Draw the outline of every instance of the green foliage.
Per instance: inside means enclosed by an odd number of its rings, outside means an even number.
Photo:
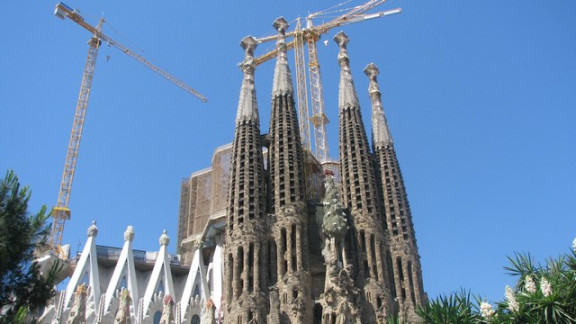
[[[416,310],[417,314],[427,323],[460,323],[464,324],[469,323],[478,323],[479,315],[474,311],[475,307],[469,291],[462,290],[447,296],[440,295],[437,299],[431,301],[422,307]]]
[[[38,213],[30,215],[27,210],[30,194],[28,187],[20,188],[20,184],[16,175],[13,171],[8,171],[4,179],[0,179],[0,314],[0,323],[15,323],[30,310],[45,305],[54,294],[54,277],[55,269],[45,278],[39,275],[39,266],[34,261],[34,250],[45,245],[47,235],[50,227],[46,223],[50,215],[46,211],[46,206],[42,207]]]
[[[446,296],[441,296],[417,310],[418,315],[427,323],[576,323],[576,253],[572,252],[549,260],[544,265],[536,264],[529,254],[516,254],[509,258],[510,265],[505,267],[508,273],[518,278],[514,288],[509,288],[505,299],[497,303],[493,311],[488,304],[483,303],[478,297],[474,303],[470,299],[470,294],[463,291]],[[483,312],[482,306],[487,307]]]

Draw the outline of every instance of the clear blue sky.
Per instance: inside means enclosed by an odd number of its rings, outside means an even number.
[[[329,124],[328,128],[331,157],[337,157],[337,47],[330,38],[341,29],[350,36],[349,55],[366,123],[370,119],[367,79],[362,70],[370,61],[379,65],[383,100],[409,194],[422,262],[425,288],[431,297],[466,287],[495,301],[503,297],[504,285],[514,283],[505,273],[506,255],[529,250],[539,261],[566,251],[576,235],[576,106],[576,2],[571,0],[539,1],[388,1],[380,10],[403,7],[403,14],[340,28],[326,35],[329,45],[318,44]],[[109,22],[103,32],[133,49],[143,49],[144,55],[209,97],[206,105],[113,48],[102,47],[96,70],[71,200],[72,220],[66,224],[64,242],[72,244],[72,253],[86,238],[86,228],[96,219],[100,229],[97,244],[120,246],[126,225],[135,226],[135,249],[156,250],[162,229],[167,229],[172,238],[171,251],[175,251],[180,182],[195,171],[209,166],[214,149],[231,141],[241,78],[237,64],[244,56],[238,42],[246,35],[263,36],[274,34],[273,20],[282,15],[293,24],[294,18],[334,6],[338,1],[148,1],[67,1],[68,5],[79,10],[94,25],[102,13]],[[0,172],[13,168],[33,191],[31,211],[56,202],[75,107],[90,34],[71,21],[61,21],[52,15],[54,1],[9,1],[2,4],[0,66]],[[256,78],[263,132],[268,130],[272,63],[259,67]],[[271,48],[272,44],[259,47],[258,53]]]

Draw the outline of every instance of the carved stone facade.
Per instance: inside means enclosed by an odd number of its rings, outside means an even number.
[[[278,52],[273,81],[272,100],[272,112],[270,120],[269,147],[268,151],[270,194],[270,200],[271,204],[269,210],[274,221],[271,227],[270,245],[276,260],[276,274],[269,283],[276,285],[280,299],[280,323],[297,322],[302,323],[311,322],[312,303],[310,285],[310,276],[308,264],[307,214],[306,199],[304,161],[297,116],[294,101],[294,94],[291,75],[286,54],[287,48],[285,40],[285,34],[288,24],[283,18],[279,18],[273,23],[278,32],[278,40],[276,48]]]
[[[348,38],[344,33],[337,34],[335,40],[339,47],[340,86],[338,95],[339,127],[339,162],[320,163],[302,147],[291,74],[288,63],[286,38],[287,22],[281,17],[273,23],[278,33],[276,49],[278,53],[274,73],[269,134],[262,134],[256,96],[254,52],[257,42],[250,36],[240,42],[246,56],[241,66],[243,76],[232,144],[217,149],[210,168],[193,173],[182,185],[177,239],[178,257],[166,252],[170,241],[166,231],[160,236],[158,253],[132,250],[134,232],[130,225],[125,231],[123,249],[95,246],[98,229],[94,223],[88,230],[88,238],[83,251],[73,263],[75,270],[65,291],[60,292],[39,318],[40,323],[68,322],[73,323],[266,323],[277,324],[292,323],[337,324],[384,323],[392,316],[399,316],[407,323],[419,322],[413,310],[427,301],[423,287],[419,254],[405,188],[381,100],[377,81],[378,69],[372,63],[364,70],[370,81],[369,92],[372,105],[372,148],[369,144],[353,79],[347,50]]]
[[[351,72],[347,50],[348,37],[343,33],[336,34],[335,40],[340,48],[338,59],[341,71],[339,94],[340,137],[339,142],[339,186],[335,185],[331,173],[327,172],[323,202],[317,199],[319,193],[306,186],[310,183],[300,138],[291,75],[286,56],[285,32],[288,26],[282,17],[273,22],[278,32],[276,65],[274,73],[269,134],[258,136],[258,112],[253,81],[254,69],[252,53],[256,43],[249,37],[242,42],[246,55],[243,65],[244,79],[241,91],[231,163],[231,181],[226,215],[225,268],[225,296],[224,317],[228,323],[382,323],[392,316],[400,316],[410,322],[418,321],[413,309],[426,301],[420,270],[419,257],[406,195],[386,122],[375,77],[377,69],[371,64],[366,71],[371,81],[370,90],[373,112],[374,145],[372,151],[368,141]],[[390,139],[382,145],[381,137]]]
[[[254,72],[253,53],[257,43],[252,37],[246,37],[241,44],[246,53],[242,68],[244,74],[236,122],[235,139],[233,145],[227,215],[225,259],[226,317],[232,322],[240,323],[251,322],[259,323],[264,322],[268,311],[267,288],[267,271],[260,271],[265,269],[268,257],[267,252],[266,193],[266,184],[264,178],[264,167],[260,137],[259,118],[254,83]]]

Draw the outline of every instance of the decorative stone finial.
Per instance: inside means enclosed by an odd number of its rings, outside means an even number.
[[[133,227],[131,226],[127,226],[126,231],[124,233],[124,240],[127,241],[133,241],[134,235]]]
[[[333,39],[337,43],[340,48],[341,52],[343,48],[345,50],[347,49],[347,45],[349,41],[349,39],[347,35],[342,31],[335,35]]]
[[[88,236],[91,237],[96,237],[98,233],[98,229],[96,225],[96,221],[92,221],[92,225],[88,228],[87,233]]]
[[[379,74],[379,70],[377,66],[373,63],[370,63],[365,67],[364,72],[370,79],[371,80],[377,81],[377,77]]]
[[[377,66],[373,63],[370,63],[365,67],[364,72],[369,78],[370,82],[369,87],[369,93],[371,97],[373,96],[377,96],[377,98],[372,98],[373,100],[373,109],[375,104],[381,106],[380,97],[379,85],[378,84],[377,77],[379,74],[379,70]],[[375,100],[379,102],[374,102]]]
[[[254,57],[254,51],[257,46],[256,40],[251,36],[247,36],[243,38],[240,44],[242,48],[243,48],[245,52],[245,56],[244,60],[241,64],[241,68],[244,73],[252,74],[255,70]]]
[[[347,44],[349,41],[349,39],[347,35],[342,31],[338,33],[333,38],[340,48],[341,47],[346,48]]]
[[[170,239],[168,235],[167,234],[167,230],[163,230],[163,232],[159,239],[159,244],[162,246],[168,246]]]
[[[257,46],[257,43],[253,36],[247,36],[242,39],[242,40],[240,44],[241,46],[244,50],[246,55],[249,56],[253,57],[254,55],[254,51]]]
[[[279,17],[274,21],[273,26],[280,34],[284,35],[289,26],[289,25],[286,20],[282,17]]]
[[[338,44],[339,48],[338,60],[340,64],[346,63],[347,65],[349,61],[347,50],[347,45],[349,41],[348,37],[345,33],[341,31],[334,36],[334,41]]]

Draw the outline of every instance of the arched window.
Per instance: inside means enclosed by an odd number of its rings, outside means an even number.
[[[194,316],[193,314],[193,316],[190,323],[193,324],[199,324],[201,323],[200,318],[199,316],[195,314]]]
[[[320,303],[316,303],[314,306],[313,311],[313,323],[316,324],[321,324],[322,322],[322,317],[323,309],[321,304]]]

